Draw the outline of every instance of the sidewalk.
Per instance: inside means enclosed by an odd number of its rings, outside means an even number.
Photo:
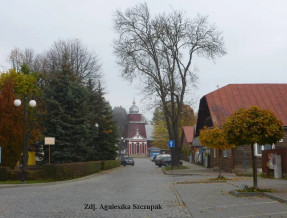
[[[175,170],[171,170],[169,171],[162,169],[164,173],[168,175],[185,176],[196,176],[192,179],[184,180],[177,184],[200,183],[205,182],[213,182],[209,179],[218,177],[218,171],[215,171],[209,168],[206,168],[200,165],[183,161],[183,166],[187,166],[189,169]],[[284,202],[287,202],[287,180],[283,179],[264,178],[258,177],[258,187],[264,189],[273,189],[276,191],[268,194],[275,196],[280,199]],[[253,177],[238,176],[234,173],[231,173],[222,171],[223,176],[228,179],[225,183],[232,185],[230,192],[234,186],[233,190],[237,189],[240,185],[244,184],[250,187],[253,185]],[[217,182],[219,181],[214,181],[213,183]],[[200,180],[199,177],[197,177],[200,176]]]
[[[168,175],[176,175],[180,176],[189,175],[187,176],[196,175],[209,176],[216,177],[218,176],[218,172],[217,170],[213,170],[209,168],[203,167],[203,166],[192,163],[186,161],[182,161],[184,166],[188,167],[188,169],[176,170],[164,170],[164,168],[162,168],[163,172]],[[236,174],[222,171],[222,175],[225,177],[236,177]]]

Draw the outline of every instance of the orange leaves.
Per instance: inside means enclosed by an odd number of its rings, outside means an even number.
[[[273,112],[265,109],[261,109],[256,106],[252,106],[248,109],[241,109],[228,118],[226,120],[223,126],[224,131],[226,135],[228,141],[233,143],[237,145],[250,144],[256,144],[254,143],[263,144],[270,144],[278,142],[284,135],[282,123],[281,121],[277,119]]]
[[[103,133],[108,134],[114,133],[113,132],[113,130],[111,129],[107,130],[104,130]]]
[[[219,127],[209,128],[205,127],[204,129],[200,131],[199,139],[201,144],[204,146],[212,148],[221,149],[223,150],[228,149],[234,147],[234,145],[227,142],[225,135],[222,129],[217,128]]]
[[[15,97],[13,92],[14,88],[13,84],[13,80],[7,80],[5,84],[1,87],[0,102],[0,143],[2,147],[2,151],[3,153],[2,157],[4,166],[10,166],[12,169],[20,158],[20,156],[22,149],[23,121],[23,113],[22,115],[23,108],[14,106],[13,102],[14,102]]]

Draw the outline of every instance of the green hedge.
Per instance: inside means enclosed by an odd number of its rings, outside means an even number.
[[[9,170],[8,172],[7,168],[3,167],[0,167],[0,181],[5,181],[9,179]]]
[[[104,160],[106,161],[102,161],[101,168],[101,170],[106,170],[114,168],[119,167],[121,162],[120,160]]]
[[[96,173],[102,170],[106,170],[118,167],[120,166],[120,161],[118,160],[105,160],[107,161],[102,161],[82,162],[72,163],[58,164],[44,165],[43,168],[45,178],[48,178],[58,180],[63,180],[76,178],[86,176],[91,174]]]
[[[99,172],[102,170],[106,170],[118,167],[120,166],[120,160],[106,160],[104,161],[78,162],[74,163],[56,164],[46,165],[42,166],[42,169],[30,170],[25,171],[25,180],[40,180],[44,179],[63,180],[78,178]],[[21,170],[9,170],[6,168],[0,168],[0,181],[13,180],[21,180]]]
[[[76,178],[86,176],[95,173],[99,172],[101,169],[101,162],[99,161],[95,161],[91,162],[82,162],[72,163],[58,164],[44,165],[43,168],[44,174],[46,178],[49,178],[57,180],[63,180]]]

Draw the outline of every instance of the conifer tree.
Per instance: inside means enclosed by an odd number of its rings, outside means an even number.
[[[116,151],[117,149],[116,145],[117,141],[117,135],[118,137],[116,126],[112,119],[112,110],[108,102],[105,100],[103,90],[100,84],[97,90],[97,95],[99,108],[98,120],[99,118],[99,126],[98,133],[96,138],[98,150],[97,153],[97,159],[106,160],[108,160],[115,159],[117,155]]]
[[[45,125],[46,129],[45,136],[55,137],[56,141],[54,146],[51,147],[51,161],[56,163],[63,162],[70,162],[85,161],[89,139],[88,141],[87,139],[89,135],[88,114],[89,110],[87,98],[87,89],[80,82],[79,78],[71,72],[69,65],[66,65],[61,72],[55,73],[50,79],[44,90],[44,98],[46,102],[47,112],[47,117],[45,121]]]

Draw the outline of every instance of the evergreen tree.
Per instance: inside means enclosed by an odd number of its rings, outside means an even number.
[[[117,129],[115,124],[112,119],[112,110],[108,102],[105,100],[103,90],[100,84],[97,90],[97,95],[99,108],[98,120],[99,118],[99,126],[98,133],[96,138],[97,146],[97,159],[106,160],[108,160],[115,159],[117,155],[116,150],[118,149],[116,146],[118,133],[117,135]]]
[[[45,136],[55,137],[55,146],[51,146],[51,161],[55,163],[84,161],[86,157],[89,144],[89,125],[88,118],[89,110],[87,98],[87,88],[82,85],[79,78],[71,72],[69,65],[66,65],[61,72],[57,72],[51,77],[44,90],[44,100],[46,101],[47,113],[47,118],[45,121],[45,125],[46,129]],[[47,151],[46,154],[47,159]]]

